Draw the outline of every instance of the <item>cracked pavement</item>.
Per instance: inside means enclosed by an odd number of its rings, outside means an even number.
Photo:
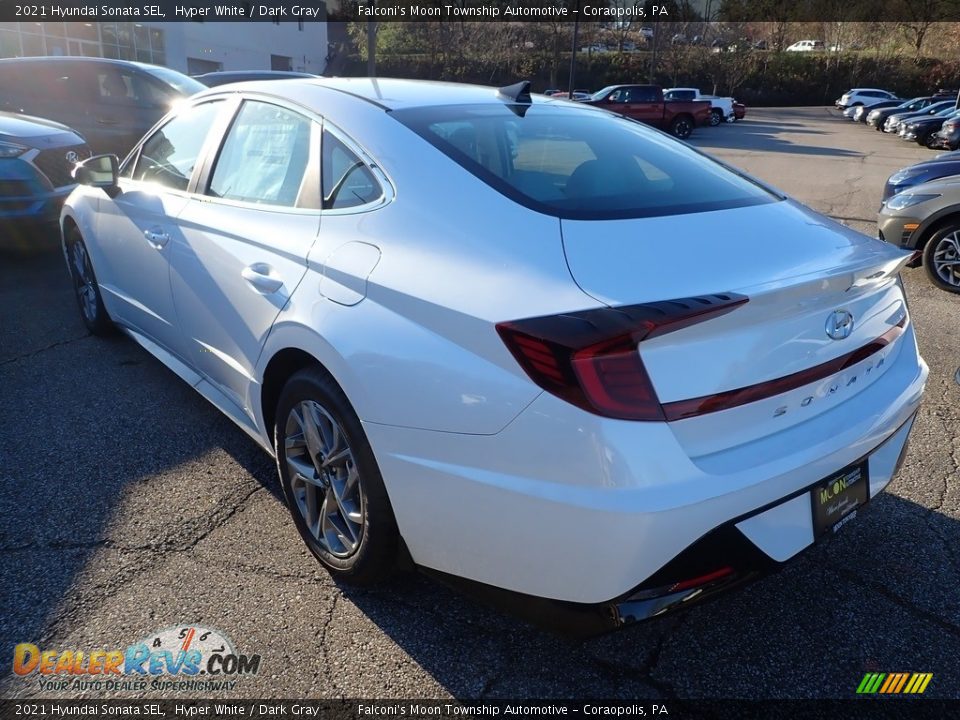
[[[259,675],[242,678],[228,697],[574,698],[683,699],[709,697],[851,697],[864,672],[933,672],[927,696],[960,698],[960,488],[960,411],[954,374],[960,362],[960,299],[932,288],[919,268],[904,273],[922,351],[931,368],[927,397],[913,432],[910,453],[897,481],[839,536],[799,557],[783,571],[691,611],[578,644],[542,632],[419,575],[403,576],[387,586],[363,590],[337,587],[303,546],[287,516],[271,459],[200,396],[127,338],[101,340],[84,333],[59,251],[51,247],[26,254],[0,254],[0,565],[0,696],[43,697],[35,677],[26,680],[10,674],[13,645],[26,641],[53,648],[122,648],[156,630],[187,622],[223,630],[241,652],[263,655]],[[747,122],[696,131],[693,143],[872,236],[881,183],[891,171],[931,155],[929,151],[839,120],[831,109],[749,110]]]

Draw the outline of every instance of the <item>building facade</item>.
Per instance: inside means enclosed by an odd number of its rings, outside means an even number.
[[[322,75],[327,64],[328,46],[326,19],[318,21],[279,22],[0,22],[0,57],[41,56],[87,56],[125,59],[161,65],[192,75],[219,70],[294,70]]]

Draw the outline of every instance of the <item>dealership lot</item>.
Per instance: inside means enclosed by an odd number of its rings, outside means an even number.
[[[958,465],[960,461],[960,390],[952,378],[960,362],[960,299],[932,288],[919,268],[904,276],[923,353],[931,368],[928,391],[899,480],[836,539],[813,549],[780,573],[701,608],[578,645],[553,637],[414,574],[372,591],[336,587],[308,554],[288,519],[271,461],[247,436],[133,342],[122,338],[104,341],[85,335],[60,256],[52,251],[0,256],[0,470],[3,513],[0,522],[0,645],[4,654],[2,697],[49,696],[35,678],[12,677],[8,663],[16,643],[31,642],[45,648],[122,648],[157,630],[186,623],[216,628],[231,638],[238,652],[263,656],[258,675],[239,678],[227,697],[600,697],[649,698],[740,697],[851,697],[865,672],[932,672],[927,696],[960,697],[960,592]],[[874,219],[883,180],[895,169],[932,155],[928,151],[842,120],[834,110],[750,110],[747,121],[695,132],[693,143],[865,233],[875,234]]]

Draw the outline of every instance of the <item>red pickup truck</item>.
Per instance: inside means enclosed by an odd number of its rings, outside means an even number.
[[[658,86],[625,84],[609,86],[592,95],[585,103],[629,117],[668,131],[679,139],[687,139],[695,127],[709,123],[711,104],[709,100],[694,100],[686,101],[676,100],[664,101],[662,88]]]

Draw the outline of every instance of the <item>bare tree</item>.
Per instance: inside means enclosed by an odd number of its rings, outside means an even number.
[[[907,19],[899,23],[901,29],[915,51],[914,58],[917,63],[921,58],[924,42],[931,27],[935,23],[943,19],[947,10],[947,5],[955,5],[955,3],[943,0],[899,0],[896,6],[898,12]]]

